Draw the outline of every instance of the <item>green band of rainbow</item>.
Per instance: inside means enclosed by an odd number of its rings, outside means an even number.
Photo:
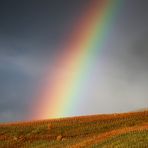
[[[94,0],[89,7],[84,16],[79,19],[81,20],[77,22],[72,34],[72,38],[70,43],[64,48],[68,52],[62,56],[58,57],[57,61],[62,67],[64,72],[59,74],[54,78],[52,88],[49,89],[48,84],[40,93],[39,98],[37,102],[37,107],[33,116],[35,116],[38,118],[53,118],[69,116],[73,113],[76,109],[77,102],[80,102],[80,98],[83,88],[85,84],[85,80],[89,79],[89,74],[91,71],[91,67],[95,60],[95,55],[99,54],[105,44],[115,18],[119,11],[120,5],[121,7],[122,0],[100,0],[96,1]]]

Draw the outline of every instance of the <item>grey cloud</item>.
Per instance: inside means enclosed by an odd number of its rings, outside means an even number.
[[[49,77],[52,79],[52,75],[57,75],[62,74],[67,76],[67,72],[62,66],[55,63],[55,59],[67,51],[62,48],[63,44],[63,39],[68,43],[68,37],[67,33],[71,32],[71,25],[75,24],[75,19],[81,14],[81,8],[85,6],[89,1],[64,0],[57,3],[56,0],[47,2],[43,0],[42,2],[38,0],[34,1],[23,1],[15,0],[10,2],[6,1],[1,4],[0,15],[1,20],[0,29],[0,121],[10,121],[27,119],[27,115],[29,112],[28,108],[33,101],[35,101],[34,95],[41,83],[46,81],[43,75],[48,72]],[[145,107],[148,105],[148,34],[148,5],[147,0],[130,0],[132,1],[125,0],[125,4],[122,9],[122,11],[117,20],[113,26],[112,36],[109,36],[106,46],[96,57],[98,57],[96,65],[92,65],[92,72],[90,75],[91,79],[86,82],[86,88],[77,107],[78,112],[74,112],[73,115],[86,114],[106,113],[117,112],[123,112]],[[82,102],[86,102],[84,106],[82,108]]]
[[[138,61],[143,63],[148,64],[148,32],[146,33],[144,33],[137,38],[138,39],[134,41],[133,45],[134,46],[129,49],[131,49],[131,53],[137,60]]]

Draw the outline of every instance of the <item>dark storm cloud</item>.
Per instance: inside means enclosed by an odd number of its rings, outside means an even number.
[[[84,8],[90,3],[90,0],[12,0],[1,0],[0,3],[0,121],[8,121],[23,120],[27,119],[26,115],[31,111],[27,109],[33,101],[36,89],[42,81],[42,77],[46,70],[54,71],[55,75],[59,69],[56,72],[56,66],[53,62],[57,52],[63,52],[61,47],[63,43],[63,39],[67,41],[76,20],[83,12]],[[110,37],[110,43],[106,49],[105,49],[101,59],[103,64],[99,63],[95,68],[96,70],[101,65],[98,71],[94,75],[93,79],[96,77],[92,84],[89,82],[88,86],[91,86],[85,94],[84,99],[87,100],[85,108],[82,112],[86,114],[95,113],[105,113],[120,111],[129,111],[148,104],[148,92],[147,94],[148,86],[148,17],[148,0],[125,0],[122,10],[119,14],[118,19],[113,27],[112,37]],[[91,99],[87,99],[88,95]],[[107,104],[106,102],[111,102]]]
[[[127,4],[127,12],[126,10],[127,15],[125,15],[128,19],[128,21],[124,23],[124,29],[125,33],[129,33],[124,37],[127,37],[127,40],[129,40],[128,47],[126,52],[131,56],[131,59],[135,59],[134,61],[138,63],[138,62],[145,66],[148,64],[148,26],[148,1],[146,0],[141,1],[139,0],[135,0],[137,1],[132,1],[129,6]],[[148,67],[144,67],[147,69],[148,69]]]
[[[27,108],[31,94],[31,89],[34,84],[32,79],[29,78],[24,72],[19,70],[19,68],[14,65],[9,63],[7,66],[5,62],[5,65],[1,66],[0,64],[0,83],[1,81],[0,88],[0,95],[1,93],[0,100],[0,112],[1,120],[3,121],[8,120],[9,122],[9,117],[7,120],[7,115],[8,117],[10,113],[12,117],[11,120],[14,120],[21,119],[25,118],[25,112],[27,112],[26,108]],[[5,114],[6,116],[6,117],[4,116]]]
[[[131,48],[131,54],[136,57],[135,58],[135,59],[146,66],[148,66],[148,32],[144,32],[143,34],[139,35],[133,44],[133,46]]]
[[[24,120],[29,111],[28,108],[31,103],[32,103],[34,90],[39,84],[41,80],[42,74],[47,68],[50,68],[50,63],[52,64],[53,55],[60,49],[56,47],[62,43],[63,36],[65,32],[71,29],[71,25],[74,21],[81,13],[83,7],[88,4],[89,1],[83,0],[82,1],[64,0],[60,1],[56,0],[20,0],[1,0],[0,3],[0,121],[7,121]]]
[[[111,50],[111,54],[113,54],[114,58],[118,60],[126,66],[128,67],[131,63],[131,66],[129,70],[131,69],[132,71],[132,64],[134,67],[134,64],[137,65],[137,70],[141,68],[142,65],[144,69],[145,67],[145,70],[148,70],[148,66],[147,68],[148,62],[148,14],[148,1],[146,0],[141,1],[139,0],[133,0],[129,1],[127,0],[124,6],[124,8],[117,23],[115,31],[115,35],[113,38],[113,44],[116,40],[116,43],[113,48],[115,49]]]
[[[18,1],[20,0],[9,1],[11,0],[4,1],[2,0],[0,6],[0,34],[1,42],[3,42],[9,46],[10,46],[9,52],[23,53],[23,51],[28,52],[32,52],[32,50],[36,51],[40,51],[41,47],[43,52],[47,50],[52,50],[53,46],[56,46],[59,41],[61,41],[63,34],[71,24],[70,24],[74,17],[78,16],[80,12],[80,8],[84,5],[88,3],[89,2],[79,1],[70,1],[66,0],[58,1],[52,1],[54,0],[49,1],[43,0],[44,1],[38,0],[27,0]],[[29,49],[24,47],[22,44],[30,44],[33,46],[35,46],[34,49]],[[49,44],[52,48],[48,48]]]

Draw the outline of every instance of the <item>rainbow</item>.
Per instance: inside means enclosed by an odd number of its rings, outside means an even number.
[[[92,65],[95,61],[95,56],[102,50],[104,45],[105,45],[114,20],[119,11],[121,4],[121,0],[95,0],[89,2],[91,3],[86,10],[84,15],[81,16],[74,26],[75,26],[71,33],[70,40],[65,43],[62,47],[65,51],[63,55],[60,54],[58,58],[57,56],[56,62],[63,69],[63,73],[56,74],[52,82],[52,87],[49,87],[48,81],[39,94],[37,101],[34,105],[36,106],[34,112],[33,117],[37,117],[39,119],[52,118],[56,118],[69,116],[74,113],[77,108],[77,103],[81,101],[81,92],[82,94],[86,79],[89,79],[89,73],[90,75]],[[50,77],[47,73],[47,78]]]

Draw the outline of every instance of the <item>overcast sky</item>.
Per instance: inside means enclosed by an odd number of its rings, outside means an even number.
[[[69,33],[79,15],[84,12],[85,5],[89,5],[90,0],[12,0],[1,0],[0,3],[0,122],[22,120],[28,120],[28,114],[32,111],[28,109],[35,99],[36,92],[44,80],[44,76],[47,70],[52,72],[57,71],[58,67],[54,64],[54,60],[60,52],[65,52],[59,48],[63,41],[63,38],[68,38]],[[135,110],[148,107],[148,0],[125,0],[123,5],[112,28],[112,33],[109,39],[109,43],[98,57],[98,61],[94,67],[92,78],[88,83],[88,87],[89,91],[85,92],[83,99],[87,101],[83,107],[78,105],[79,111],[74,113],[74,115],[97,114],[104,113],[123,112]]]

